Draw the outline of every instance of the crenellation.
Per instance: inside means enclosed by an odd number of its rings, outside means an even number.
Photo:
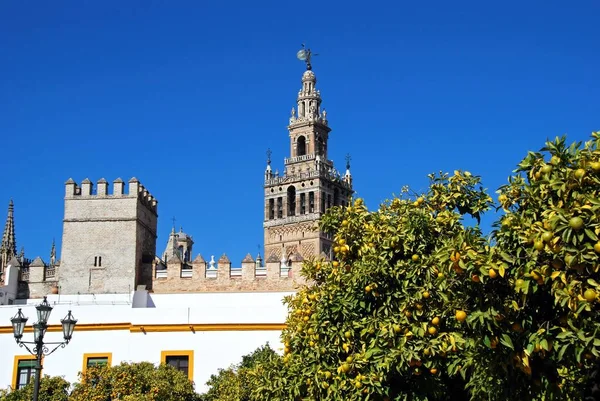
[[[224,254],[217,263],[211,256],[211,262],[206,263],[203,258],[196,257],[191,265],[181,262],[174,261],[164,264],[158,257],[154,265],[152,289],[156,293],[197,292],[221,291],[225,292],[246,291],[291,291],[306,283],[299,274],[302,266],[301,257],[295,255],[288,261],[272,261],[263,266],[256,263],[262,262],[260,254],[255,261],[249,254],[244,258],[240,267],[234,267]]]
[[[100,197],[108,195],[108,182],[103,178],[102,178],[97,181],[97,187],[96,185],[97,191],[97,196],[101,196]]]
[[[94,193],[93,183],[87,178],[82,181],[80,186],[70,177],[65,183],[65,199],[77,198],[86,199],[109,199],[132,198],[138,198],[141,204],[143,205],[154,214],[157,214],[158,202],[156,198],[134,177],[129,181],[128,190],[126,193],[123,180],[119,178],[113,181],[112,193],[111,194],[108,182],[103,178],[99,179],[97,182],[96,192]]]
[[[93,183],[87,178],[85,178],[81,183],[81,195],[84,196],[90,196],[92,195],[93,187]]]
[[[251,280],[255,278],[256,276],[256,266],[255,261],[252,257],[250,253],[248,253],[241,263],[241,278],[244,280]]]
[[[229,259],[226,255],[227,254],[223,254],[219,259],[217,265],[217,276],[219,280],[225,280],[231,278],[231,263]]]
[[[140,184],[136,177],[133,177],[129,180],[128,185],[128,191],[129,195],[133,196],[137,196],[139,197],[140,188]]]
[[[76,195],[77,191],[76,192],[77,186],[77,185],[75,181],[71,178],[69,178],[65,183],[65,197],[72,197]]]
[[[113,181],[113,196],[120,196],[124,195],[124,181],[120,178],[118,178]]]

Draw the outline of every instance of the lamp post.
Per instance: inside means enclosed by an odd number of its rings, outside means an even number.
[[[35,376],[33,401],[38,401],[38,397],[40,385],[40,379],[42,367],[42,360],[43,356],[49,355],[61,347],[63,348],[68,344],[71,339],[77,320],[75,320],[70,310],[65,318],[61,320],[64,342],[44,342],[44,336],[48,327],[48,319],[53,308],[44,296],[43,302],[36,306],[38,321],[33,324],[34,340],[33,342],[22,341],[24,329],[28,318],[24,316],[20,307],[17,313],[11,320],[14,336],[17,343],[20,347],[26,348],[28,352],[36,357]],[[31,349],[27,344],[34,345]],[[56,347],[48,348],[48,345]]]

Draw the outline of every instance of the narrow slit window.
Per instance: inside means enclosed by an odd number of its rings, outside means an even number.
[[[301,195],[300,193],[300,213],[301,215],[306,214],[306,196],[303,192]]]
[[[278,197],[277,200],[277,218],[282,218],[283,216],[283,201],[282,197]]]

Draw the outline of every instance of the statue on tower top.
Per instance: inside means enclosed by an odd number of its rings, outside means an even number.
[[[307,70],[311,70],[312,69],[311,60],[312,55],[313,57],[312,51],[308,48],[305,47],[305,44],[302,44],[302,48],[297,52],[297,58],[302,61],[306,63]],[[314,54],[315,56],[319,54]]]

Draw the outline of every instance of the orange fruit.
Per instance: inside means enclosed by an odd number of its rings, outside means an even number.
[[[587,300],[585,301],[591,302],[595,301],[597,297],[597,293],[592,289],[590,288],[585,291],[583,296]]]
[[[574,217],[569,220],[569,224],[571,228],[577,231],[583,228],[584,222],[582,218],[580,217]]]
[[[548,231],[547,231],[543,233],[541,237],[542,241],[546,242],[547,243],[551,241],[553,237],[553,236],[552,232]]]
[[[455,316],[455,317],[459,322],[463,322],[466,320],[467,316],[466,312],[462,310],[457,310]]]

